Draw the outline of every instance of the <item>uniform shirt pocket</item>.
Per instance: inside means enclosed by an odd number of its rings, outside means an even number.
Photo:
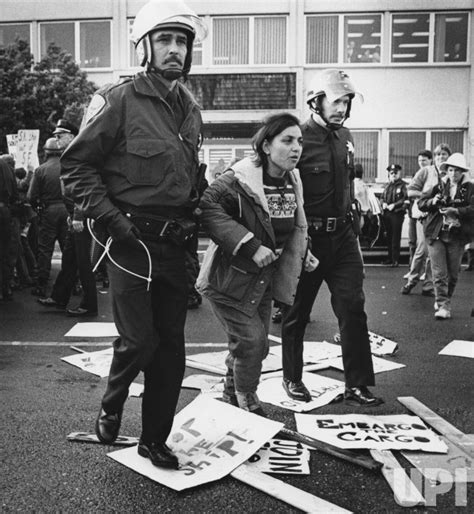
[[[158,185],[163,181],[167,174],[175,172],[176,166],[176,155],[177,151],[174,147],[172,142],[159,139],[137,138],[127,140],[127,153],[125,174],[127,179],[131,184],[138,185]]]
[[[329,161],[318,161],[304,173],[301,173],[304,187],[308,191],[318,192],[316,194],[323,194],[331,188],[332,180],[330,169]]]

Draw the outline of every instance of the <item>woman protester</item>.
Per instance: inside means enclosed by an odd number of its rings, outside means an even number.
[[[472,239],[474,220],[474,185],[467,176],[469,171],[464,155],[459,153],[453,153],[445,162],[440,165],[440,171],[447,171],[446,178],[433,188],[430,194],[421,197],[418,203],[420,210],[429,212],[424,224],[424,232],[428,245],[428,251],[430,256],[435,294],[435,318],[441,320],[451,318],[451,307],[450,303],[457,281],[464,250],[464,245]]]
[[[273,299],[284,304],[292,304],[302,269],[313,271],[319,263],[308,249],[307,223],[303,209],[302,185],[296,165],[302,152],[302,136],[298,119],[291,114],[281,113],[268,117],[253,138],[252,144],[255,155],[237,162],[209,186],[200,202],[202,226],[212,240],[204,258],[197,284],[200,292],[208,298],[215,314],[227,334],[229,350],[226,360],[227,369],[223,400],[250,412],[265,415],[256,393],[262,368],[262,362],[268,353],[268,333]]]

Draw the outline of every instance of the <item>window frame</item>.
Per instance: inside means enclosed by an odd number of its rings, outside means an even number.
[[[384,37],[385,37],[384,31],[385,27],[384,20],[384,12],[370,12],[332,13],[328,12],[326,13],[305,13],[304,17],[305,21],[304,26],[305,58],[304,67],[317,67],[329,65],[340,65],[348,68],[369,66],[370,67],[379,67],[385,64],[383,58],[384,54],[383,47],[385,43]],[[380,62],[349,62],[345,61],[346,44],[345,43],[345,21],[347,17],[353,17],[356,16],[378,16],[380,19]],[[307,61],[308,29],[308,18],[323,17],[331,17],[337,18],[337,23],[338,31],[336,38],[338,46],[337,59],[335,62],[330,62],[312,63]]]
[[[210,60],[210,67],[222,67],[229,68],[233,67],[254,66],[268,68],[278,66],[289,66],[289,40],[288,36],[289,22],[289,18],[288,14],[272,14],[268,15],[259,14],[255,15],[225,15],[211,16],[210,44],[209,48],[211,53]],[[214,50],[213,52],[215,37],[214,21],[219,19],[246,19],[249,21],[248,30],[248,62],[237,64],[214,63]],[[285,41],[285,58],[284,62],[278,63],[267,63],[265,64],[255,63],[255,46],[256,42],[255,35],[255,18],[263,18],[267,19],[274,18],[283,18],[285,21],[285,30],[286,34]],[[202,62],[205,63],[204,46],[203,44],[202,58]]]
[[[41,60],[43,56],[43,51],[41,43],[41,32],[42,26],[56,24],[61,24],[68,23],[73,25],[74,29],[74,50],[75,54],[74,58],[80,69],[90,72],[97,72],[110,71],[114,69],[113,60],[113,32],[112,19],[98,19],[65,20],[56,20],[42,21],[38,22],[38,50],[39,60]],[[110,32],[110,43],[109,47],[110,57],[110,66],[92,67],[81,66],[81,23],[107,22],[109,24]]]
[[[438,66],[465,66],[470,64],[471,15],[470,11],[462,10],[428,11],[419,10],[417,11],[402,11],[389,13],[389,32],[388,45],[389,49],[388,56],[388,65],[395,67],[415,67]],[[428,39],[428,59],[424,62],[411,61],[403,62],[393,62],[393,20],[396,15],[416,15],[423,14],[428,15],[429,25],[428,30],[429,34]],[[466,46],[466,61],[435,61],[435,41],[436,15],[451,15],[467,15],[467,37],[465,42]]]
[[[27,25],[29,30],[29,39],[28,44],[30,48],[30,52],[32,48],[33,35],[33,31],[32,22],[23,21],[25,22],[18,21],[14,21],[16,22],[2,22],[0,23],[0,27],[3,26],[10,26]],[[14,41],[10,41],[12,42],[7,43],[7,45],[4,45],[3,48],[8,45],[14,43]]]

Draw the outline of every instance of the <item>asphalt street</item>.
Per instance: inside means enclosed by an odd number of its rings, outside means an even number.
[[[13,302],[0,302],[0,365],[2,453],[0,475],[2,512],[129,512],[226,513],[255,512],[291,513],[298,510],[230,477],[178,493],[138,474],[107,457],[112,447],[66,441],[66,435],[74,431],[92,431],[106,381],[63,362],[60,357],[73,354],[70,345],[81,346],[81,341],[70,342],[64,335],[77,321],[62,312],[46,309],[38,304],[28,290],[16,292]],[[420,285],[407,297],[399,293],[407,267],[391,268],[367,265],[365,288],[369,329],[398,343],[399,351],[388,359],[407,365],[400,369],[378,374],[374,391],[385,399],[385,404],[375,409],[360,409],[356,412],[375,414],[405,414],[409,412],[396,399],[401,396],[413,396],[465,433],[474,434],[472,359],[439,355],[439,351],[452,340],[474,340],[474,317],[470,316],[474,303],[474,273],[463,271],[452,303],[453,319],[436,322],[433,316],[433,298],[422,297]],[[382,475],[313,450],[311,457],[309,476],[278,475],[277,478],[353,512],[402,512]],[[205,300],[199,309],[188,312],[187,331],[187,354],[224,350],[225,337]],[[314,307],[305,340],[330,342],[338,329],[330,304],[328,292],[324,285]],[[473,512],[473,486],[468,484],[467,507],[456,507],[454,488],[436,498],[436,506],[409,509],[413,512]],[[126,403],[121,434],[138,437],[140,429],[140,400],[132,397]],[[294,430],[296,426],[292,412],[265,403],[265,409],[270,418],[283,422]],[[112,321],[108,290],[99,288],[99,317],[87,321]],[[343,414],[355,412],[355,408],[341,403],[326,406],[311,412],[321,414]],[[183,388],[178,411],[196,397],[197,391]],[[104,349],[110,338],[95,344],[82,345],[88,351]],[[336,370],[324,370],[321,374],[342,380],[342,373]],[[279,336],[280,326],[272,323],[271,334]],[[188,367],[185,374],[203,373]],[[400,461],[406,468],[409,464],[400,457]],[[79,300],[74,296],[71,305]]]

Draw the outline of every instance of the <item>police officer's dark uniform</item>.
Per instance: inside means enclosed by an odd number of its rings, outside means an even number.
[[[51,262],[56,241],[60,242],[59,246],[63,251],[67,233],[67,220],[68,214],[63,201],[60,179],[60,157],[62,150],[54,138],[50,138],[46,142],[44,148],[47,160],[35,170],[27,195],[28,202],[33,206],[40,209],[40,216],[38,236],[38,249],[37,264],[38,270],[37,287],[33,288],[32,293],[41,296],[45,296],[51,268]]]
[[[11,275],[11,268],[9,264],[9,247],[11,243],[11,217],[11,207],[19,199],[16,180],[7,163],[4,159],[0,158],[0,284],[2,292],[2,296],[3,300],[12,300],[12,293],[10,285]]]
[[[353,188],[354,168],[353,140],[348,128],[330,128],[317,124],[312,116],[302,127],[303,139],[303,153],[298,165],[303,185],[304,205],[309,227],[308,232],[312,240],[312,251],[319,261],[319,266],[311,274],[303,271],[293,306],[285,308],[283,314],[282,337],[284,386],[291,397],[308,401],[310,396],[302,381],[304,335],[313,304],[323,280],[327,283],[331,296],[331,303],[339,322],[346,387],[346,398],[362,403],[360,391],[350,389],[364,387],[362,396],[367,392],[367,404],[381,402],[372,402],[366,386],[374,385],[374,377],[366,315],[364,311],[363,274],[363,264],[355,230],[358,220],[354,220],[351,205],[354,199]],[[344,74],[340,83],[349,82]],[[347,93],[355,92],[350,87]],[[339,73],[336,69],[329,72]]]
[[[64,183],[86,215],[105,225],[112,238],[109,255],[121,268],[109,261],[108,266],[114,318],[120,337],[114,342],[114,354],[107,386],[95,431],[102,442],[110,443],[117,437],[124,403],[131,383],[142,369],[145,377],[142,407],[142,430],[138,453],[151,459],[154,465],[175,468],[178,461],[165,444],[171,429],[185,367],[184,327],[187,309],[187,282],[185,266],[185,247],[187,234],[194,230],[192,219],[198,170],[198,154],[202,121],[198,106],[186,88],[179,82],[164,82],[158,73],[148,69],[96,96],[89,107],[92,117],[62,157]],[[150,2],[137,14],[134,29],[144,23],[143,37],[160,28],[163,13],[158,2]],[[192,39],[188,33],[187,64],[191,63]],[[151,262],[151,282],[146,282],[150,268],[146,248]],[[149,8],[147,19],[139,18]],[[137,239],[143,240],[146,250]],[[170,92],[169,83],[175,84]]]
[[[388,259],[384,263],[396,268],[399,263],[402,227],[405,215],[407,200],[408,200],[407,187],[406,183],[399,177],[392,182],[389,182],[384,189],[381,198],[382,204],[393,205],[393,210],[384,209],[384,222],[387,235]],[[393,164],[386,168],[389,173],[397,173],[401,171],[401,166],[397,164]]]

